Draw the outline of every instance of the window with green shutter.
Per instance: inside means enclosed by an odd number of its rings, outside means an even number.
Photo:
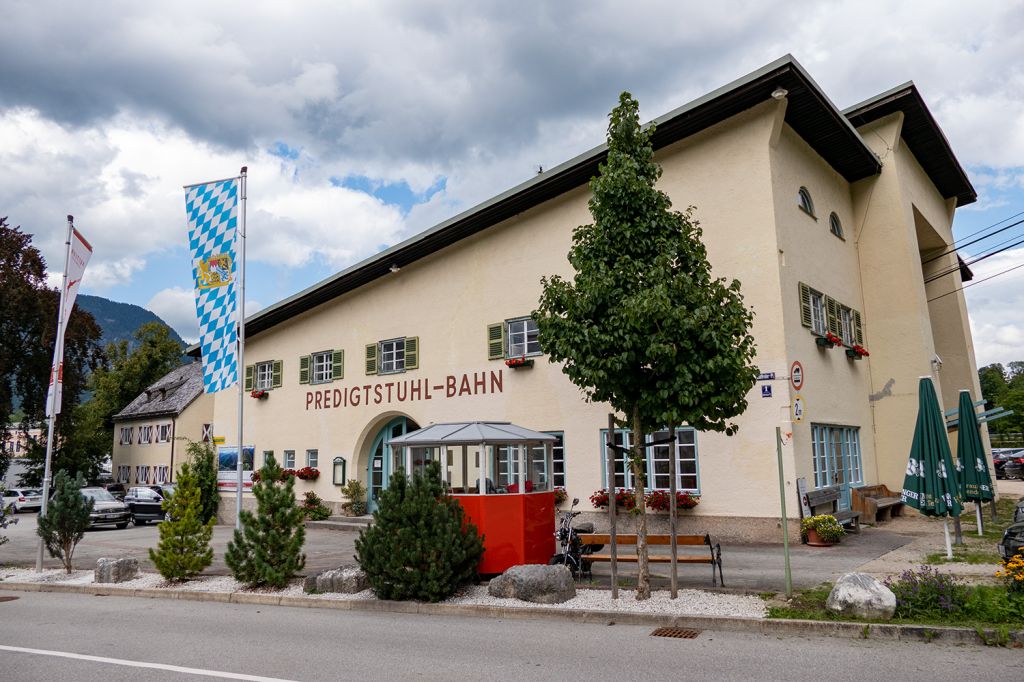
[[[275,360],[272,364],[272,371],[271,388],[278,388],[282,386],[282,378],[283,362],[279,360]]]
[[[798,284],[801,312],[801,324],[806,327],[812,327],[812,318],[811,289],[805,284],[801,282]]]
[[[859,311],[853,310],[854,330],[855,340],[858,345],[863,345],[864,341],[861,315]]]
[[[836,300],[826,295],[825,300],[827,315],[827,331],[838,337],[841,336],[841,329],[839,313],[839,305]]]
[[[505,322],[498,323],[487,325],[487,338],[488,360],[504,359],[505,351]]]
[[[254,373],[254,365],[247,365],[245,368],[245,373],[244,390],[249,391],[253,391]]]
[[[416,369],[419,367],[419,356],[418,337],[405,337],[405,349],[404,354],[405,358],[404,363],[405,370]]]
[[[344,378],[344,350],[334,350],[332,356],[332,379],[339,380]]]
[[[306,384],[310,383],[310,368],[311,356],[307,355],[299,358],[299,384]]]
[[[373,375],[377,374],[378,368],[378,346],[377,342],[372,344],[367,344],[365,350],[365,373],[368,375]]]

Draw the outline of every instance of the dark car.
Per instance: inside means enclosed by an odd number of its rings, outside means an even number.
[[[143,525],[150,521],[160,521],[166,519],[166,515],[162,508],[162,504],[164,497],[149,487],[131,487],[124,498],[124,502],[129,508],[135,525]]]
[[[109,483],[102,486],[104,488],[109,492],[117,499],[123,499],[126,493],[126,486],[122,483]]]
[[[119,529],[125,529],[131,519],[131,513],[127,505],[117,499],[108,491],[99,487],[88,487],[80,489],[81,495],[93,500],[93,509],[90,515],[90,528],[102,525],[114,525]]]
[[[1013,519],[1014,523],[1019,522],[1024,522],[1024,497],[1021,497],[1017,502],[1015,507]]]
[[[1005,531],[1002,540],[998,546],[999,555],[1004,559],[1008,559],[1017,554],[1024,554],[1024,522],[1018,522],[1010,525]]]
[[[147,487],[163,497],[166,498],[170,497],[174,492],[175,488],[175,484],[171,483],[165,483],[163,484],[156,484],[145,486]]]
[[[1019,478],[1024,478],[1024,449],[1018,448],[1001,448],[999,449],[993,449],[993,463],[996,479]]]

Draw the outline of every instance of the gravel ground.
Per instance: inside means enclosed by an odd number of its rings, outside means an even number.
[[[579,589],[575,598],[561,604],[536,604],[513,599],[495,598],[488,595],[486,586],[469,586],[442,603],[519,608],[523,607],[689,615],[765,618],[766,614],[765,604],[760,597],[706,592],[692,589],[680,590],[678,599],[671,600],[667,591],[654,591],[650,600],[637,602],[630,590],[620,590],[620,598],[612,601],[610,590]],[[136,579],[106,586],[118,589],[165,589],[178,591],[231,593],[238,592],[273,594],[292,597],[302,596],[315,600],[371,600],[376,598],[371,589],[355,594],[304,594],[301,580],[294,581],[287,588],[276,590],[267,588],[249,589],[228,576],[209,576],[174,585],[168,583],[157,573],[141,573]],[[93,585],[94,571],[75,571],[70,575],[61,570],[48,570],[38,573],[32,569],[12,568],[0,570],[0,588],[3,583],[53,583],[83,585]]]

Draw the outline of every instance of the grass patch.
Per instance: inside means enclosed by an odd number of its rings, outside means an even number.
[[[976,532],[976,514],[974,510],[963,512],[960,518],[964,536],[976,539],[997,542],[1001,539],[1004,531],[1013,521],[1013,516],[1016,505],[1016,500],[1009,497],[1003,497],[996,502],[996,521],[992,520],[990,503],[984,503],[982,509],[984,533],[980,537]]]
[[[991,630],[999,632],[1015,629],[1024,629],[1024,598],[1018,595],[1010,596],[1004,586],[963,586],[963,600],[956,610],[940,615],[916,615],[912,613],[897,616],[889,620],[871,620],[848,616],[840,616],[827,610],[825,606],[832,585],[824,582],[821,586],[796,592],[793,598],[785,606],[768,606],[768,617],[774,619],[794,619],[824,621],[838,621],[968,627]]]
[[[932,565],[953,563],[980,564],[998,564],[1000,560],[998,553],[994,546],[990,549],[986,548],[964,547],[953,547],[953,559],[947,559],[945,552],[940,552],[929,554],[925,557],[925,563]]]

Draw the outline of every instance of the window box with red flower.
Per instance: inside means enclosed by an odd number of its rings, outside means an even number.
[[[671,496],[668,491],[660,490],[653,490],[645,495],[645,506],[652,511],[669,511]],[[683,491],[677,491],[676,496],[676,510],[681,509],[686,510],[695,508],[700,500],[700,496],[695,496]]]
[[[294,472],[294,475],[301,480],[314,481],[318,479],[321,474],[317,468],[306,466]]]
[[[533,358],[517,357],[506,359],[505,363],[508,367],[513,369],[528,368],[533,366],[534,362]]]
[[[615,500],[617,508],[622,508],[628,511],[632,511],[636,505],[635,496],[632,490],[622,489],[615,489]],[[595,508],[607,508],[609,503],[609,496],[606,489],[602,489],[594,492],[590,497],[590,501]]]
[[[846,350],[847,357],[854,360],[858,360],[863,357],[867,357],[870,355],[866,348],[858,344],[854,344]]]
[[[557,506],[568,500],[568,496],[566,488],[557,485],[554,489],[554,497],[555,505]]]
[[[843,346],[844,344],[841,338],[831,332],[827,332],[824,336],[819,336],[815,337],[815,341],[818,346],[824,348],[832,348],[838,346]]]
[[[261,400],[266,400],[269,396],[269,391],[262,389],[258,389],[251,391],[250,396],[254,399]]]

